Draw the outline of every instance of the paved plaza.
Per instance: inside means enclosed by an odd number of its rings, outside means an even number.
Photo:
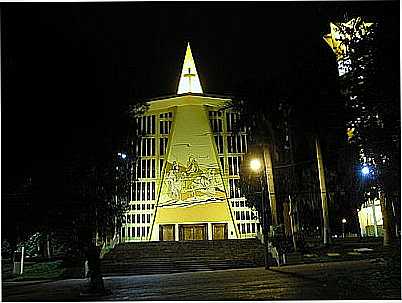
[[[269,270],[258,268],[170,274],[104,277],[105,285],[109,293],[104,296],[90,296],[81,294],[85,279],[74,279],[46,282],[3,282],[2,295],[3,301],[100,301],[175,300],[302,300],[357,299],[363,300],[374,299],[401,300],[400,268],[390,266],[381,258],[366,260],[333,262],[277,267],[273,267]]]

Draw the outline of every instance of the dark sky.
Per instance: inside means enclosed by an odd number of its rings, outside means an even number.
[[[339,20],[346,11],[350,16],[361,15],[381,21],[383,45],[388,57],[384,62],[386,69],[395,69],[399,76],[399,2],[318,2],[306,3],[302,2],[188,3],[38,3],[2,4],[2,12],[2,154],[3,174],[6,178],[7,187],[40,170],[44,172],[59,166],[74,153],[95,153],[106,144],[104,140],[121,130],[124,112],[129,104],[141,99],[175,94],[187,40],[190,42],[205,93],[236,95],[248,90],[270,90],[273,79],[280,80],[285,89],[300,92],[300,103],[305,109],[305,115],[312,115],[318,104],[323,104],[323,110],[331,110],[319,96],[313,97],[305,91],[326,91],[328,95],[336,94],[336,68],[334,55],[321,37],[329,31],[329,20]]]

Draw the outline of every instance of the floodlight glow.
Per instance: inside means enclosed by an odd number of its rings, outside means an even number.
[[[342,221],[343,225],[344,224],[347,222],[345,218],[343,218]]]
[[[254,172],[258,172],[259,171],[261,167],[261,163],[260,160],[256,159],[254,159],[250,161],[250,166],[251,170],[256,171]]]
[[[122,153],[121,156],[122,159],[125,159],[126,158],[126,154]]]

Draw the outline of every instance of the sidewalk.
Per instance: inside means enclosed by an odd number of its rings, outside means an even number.
[[[110,295],[99,297],[80,296],[80,292],[85,282],[85,279],[74,279],[11,287],[3,284],[3,301],[106,301],[161,300],[346,300],[354,299],[363,300],[375,299],[396,300],[401,298],[400,268],[392,269],[386,263],[375,260],[361,260],[359,261],[346,261],[273,267],[269,270],[258,268],[170,274],[157,275],[104,277],[105,287],[110,291]]]

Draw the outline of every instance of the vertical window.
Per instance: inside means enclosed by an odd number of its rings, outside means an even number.
[[[156,152],[155,151],[155,138],[151,138],[150,141],[151,139],[151,151],[150,156],[155,156]]]
[[[137,224],[140,223],[140,214],[137,214]]]
[[[136,201],[139,201],[141,198],[141,184],[140,182],[136,182]]]
[[[151,118],[152,119],[151,124],[151,134],[155,134],[155,122],[156,118],[155,120],[155,115],[152,115]]]
[[[144,201],[146,196],[146,191],[145,186],[146,186],[145,182],[141,182],[141,200]]]
[[[166,152],[167,147],[168,143],[168,139],[167,137],[163,137],[161,138],[160,139],[160,155],[164,155]]]
[[[238,183],[239,183],[239,179],[229,179],[230,195],[231,198],[239,198],[241,197],[240,190]],[[237,201],[236,203],[238,203]]]
[[[146,236],[145,233],[145,226],[144,226],[140,229],[142,229],[142,236]]]
[[[160,169],[160,173],[162,173],[163,167],[163,161],[165,160],[161,159],[160,160],[160,164],[159,162]]]
[[[140,227],[137,227],[137,237],[140,237]]]
[[[151,192],[150,188],[151,186],[150,182],[147,182],[147,200],[148,202],[151,198]]]
[[[151,199],[154,200],[155,200],[155,184],[156,186],[155,182],[151,182]]]
[[[125,238],[125,227],[122,227],[122,238]]]
[[[142,214],[142,222],[140,223],[146,223],[145,220],[145,214]]]
[[[160,121],[160,134],[165,134],[164,124],[163,121]]]
[[[223,144],[223,136],[221,135],[216,135],[214,136],[215,142],[217,149],[218,154],[222,154],[223,152],[224,147]]]
[[[247,226],[247,233],[250,233],[251,232],[250,227],[250,223],[247,223],[246,228]]]
[[[132,233],[131,234],[134,239],[135,235],[135,227],[132,227],[131,230]]]
[[[146,178],[146,160],[141,160],[141,173],[140,177],[142,178]]]

